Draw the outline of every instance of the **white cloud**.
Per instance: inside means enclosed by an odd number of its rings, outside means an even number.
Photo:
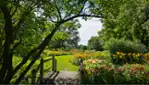
[[[95,18],[94,18],[90,20],[88,20],[86,21],[80,18],[79,19],[81,25],[82,25],[80,29],[79,30],[79,34],[81,39],[79,43],[80,44],[87,45],[87,43],[91,36],[97,36],[97,34],[98,36],[97,31],[101,30],[102,26],[102,25],[99,19]]]

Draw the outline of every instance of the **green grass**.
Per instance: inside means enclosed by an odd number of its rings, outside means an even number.
[[[71,62],[73,58],[73,55],[63,55],[61,56],[57,56],[55,57],[57,61],[57,70],[60,71],[65,71],[63,70],[70,71],[78,71],[78,66],[73,65]],[[48,61],[50,62],[46,62],[44,65],[44,67],[48,67],[52,66],[52,61]],[[47,57],[46,56],[46,58],[47,58]]]
[[[57,70],[60,71],[66,70],[69,71],[78,71],[78,66],[73,65],[71,62],[73,58],[73,55],[61,55],[63,56],[58,56],[54,57],[57,59]],[[23,59],[20,57],[14,56],[13,59],[13,67],[14,67]],[[50,67],[51,65],[52,67],[52,61],[47,61],[49,62],[44,63],[44,69],[46,69]],[[41,60],[37,60],[34,65],[33,65],[31,69],[35,68],[39,65],[40,61]],[[22,67],[24,68],[21,68],[22,70],[29,64],[30,60]],[[46,56],[46,57],[43,58],[45,59],[50,58]]]
[[[72,71],[78,71],[78,66],[73,65],[70,61],[73,59],[73,55],[64,55],[60,56],[56,56],[57,62],[57,70],[60,71],[65,71],[63,70]],[[28,60],[28,62],[21,67],[11,82],[15,82],[13,81],[21,74],[31,61],[32,60]],[[13,59],[13,67],[15,67],[21,62],[22,58],[20,57],[14,56]],[[36,67],[40,64],[40,60],[41,59],[37,60],[33,66],[31,68],[26,75],[30,75],[31,77],[31,70],[36,69],[34,68],[38,68]],[[47,69],[52,66],[52,61],[47,61],[49,62],[44,63],[44,70]],[[49,71],[45,72],[44,75],[45,75],[52,70],[50,68]],[[44,59],[47,59],[51,57],[45,56]],[[38,72],[39,74],[39,71]]]
[[[72,58],[73,60],[73,55],[65,55],[61,56],[56,56],[57,62],[57,69],[60,71],[64,70],[71,71],[78,71],[78,66],[76,66],[71,63]]]

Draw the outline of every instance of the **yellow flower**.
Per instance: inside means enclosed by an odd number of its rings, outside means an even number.
[[[144,57],[147,57],[147,54],[144,54]]]
[[[141,54],[137,53],[137,57],[141,56],[139,55]]]
[[[114,57],[117,55],[113,54]]]
[[[96,63],[96,60],[92,60],[92,63]]]
[[[135,53],[131,54],[134,56],[135,56]]]
[[[128,53],[128,56],[131,56],[131,53]]]
[[[125,53],[121,54],[124,56],[127,54]]]
[[[92,59],[90,59],[89,58],[88,63],[92,63]]]
[[[117,55],[121,54],[119,53],[121,52],[116,52]]]

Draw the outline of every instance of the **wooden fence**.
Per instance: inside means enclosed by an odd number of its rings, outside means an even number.
[[[37,68],[32,70],[31,79],[32,80],[31,83],[34,84],[40,84],[38,83],[42,84],[44,81],[43,82],[44,78],[44,72],[46,72],[50,70],[51,68],[52,72],[56,72],[57,70],[57,59],[56,61],[55,56],[51,56],[53,57],[43,60],[45,59],[41,58],[40,63]],[[48,67],[50,68],[44,69],[44,63],[48,62],[51,61],[52,61],[52,66]],[[40,74],[38,78],[37,77],[37,72],[40,71]],[[49,76],[50,76],[50,75],[49,74]]]

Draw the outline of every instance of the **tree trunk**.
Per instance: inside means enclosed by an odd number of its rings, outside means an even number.
[[[2,8],[1,6],[1,10],[3,13],[5,21],[5,28],[4,26],[5,34],[5,39],[4,48],[2,56],[3,61],[2,64],[2,68],[0,72],[0,76],[1,74],[0,79],[0,83],[4,83],[6,76],[7,78],[6,74],[12,74],[12,56],[8,56],[10,55],[10,48],[11,50],[10,45],[11,45],[13,40],[12,37],[13,30],[12,21],[10,16],[10,12],[9,12],[6,4],[4,2],[5,6],[4,4]],[[8,83],[7,81],[6,83]]]

